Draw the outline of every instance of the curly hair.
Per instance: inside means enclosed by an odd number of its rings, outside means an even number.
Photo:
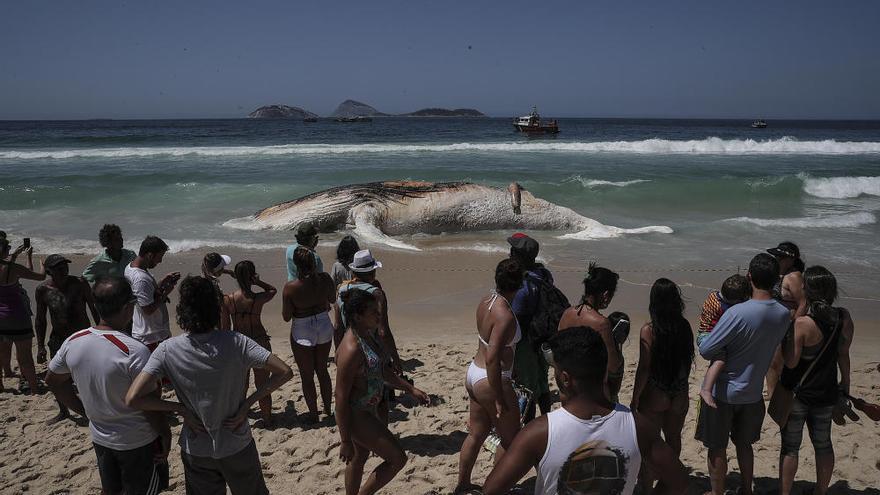
[[[514,258],[508,258],[499,262],[496,268],[495,275],[495,279],[496,289],[500,292],[508,292],[517,290],[522,286],[525,273],[521,262]]]
[[[122,236],[121,230],[119,226],[114,224],[106,224],[99,230],[99,242],[102,247],[109,247],[112,238],[117,236],[120,237]]]
[[[181,329],[190,333],[205,333],[213,330],[218,327],[220,316],[220,298],[217,290],[211,281],[201,276],[187,276],[182,282],[179,289],[179,301],[176,308],[177,312],[177,322]]]

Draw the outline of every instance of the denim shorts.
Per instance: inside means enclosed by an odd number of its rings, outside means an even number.
[[[782,442],[781,455],[797,458],[802,441],[804,424],[806,423],[816,455],[833,454],[833,447],[831,439],[831,429],[833,406],[810,407],[794,398],[791,412],[785,426],[781,432]]]

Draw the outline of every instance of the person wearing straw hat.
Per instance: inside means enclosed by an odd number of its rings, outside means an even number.
[[[353,278],[340,284],[337,289],[337,320],[345,329],[344,305],[343,296],[348,290],[359,289],[368,292],[376,297],[382,316],[380,323],[380,334],[387,349],[391,356],[395,368],[400,370],[400,360],[394,338],[389,325],[387,296],[383,290],[381,284],[376,277],[376,270],[383,267],[381,262],[375,259],[368,248],[355,253],[352,261],[349,265]]]

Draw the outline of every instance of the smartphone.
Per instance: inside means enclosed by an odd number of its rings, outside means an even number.
[[[23,245],[25,249],[29,248],[31,246],[31,242],[30,238],[27,238],[27,237],[23,239]]]

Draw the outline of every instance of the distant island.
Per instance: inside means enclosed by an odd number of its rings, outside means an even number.
[[[248,115],[249,118],[268,119],[291,119],[318,118],[317,114],[310,112],[299,107],[293,107],[285,105],[275,105],[263,106],[255,110]]]
[[[278,104],[261,107],[248,114],[248,118],[265,119],[311,119],[318,118],[318,115],[299,107]],[[371,117],[391,117],[395,115],[384,113],[365,103],[349,99],[339,104],[330,117],[337,118]],[[454,109],[438,108],[425,108],[413,112],[396,115],[402,117],[462,117],[471,118],[488,116],[475,109],[465,108]]]
[[[401,114],[401,116],[412,117],[488,117],[480,111],[473,109],[462,108],[458,109],[432,108],[426,108],[411,113]]]

